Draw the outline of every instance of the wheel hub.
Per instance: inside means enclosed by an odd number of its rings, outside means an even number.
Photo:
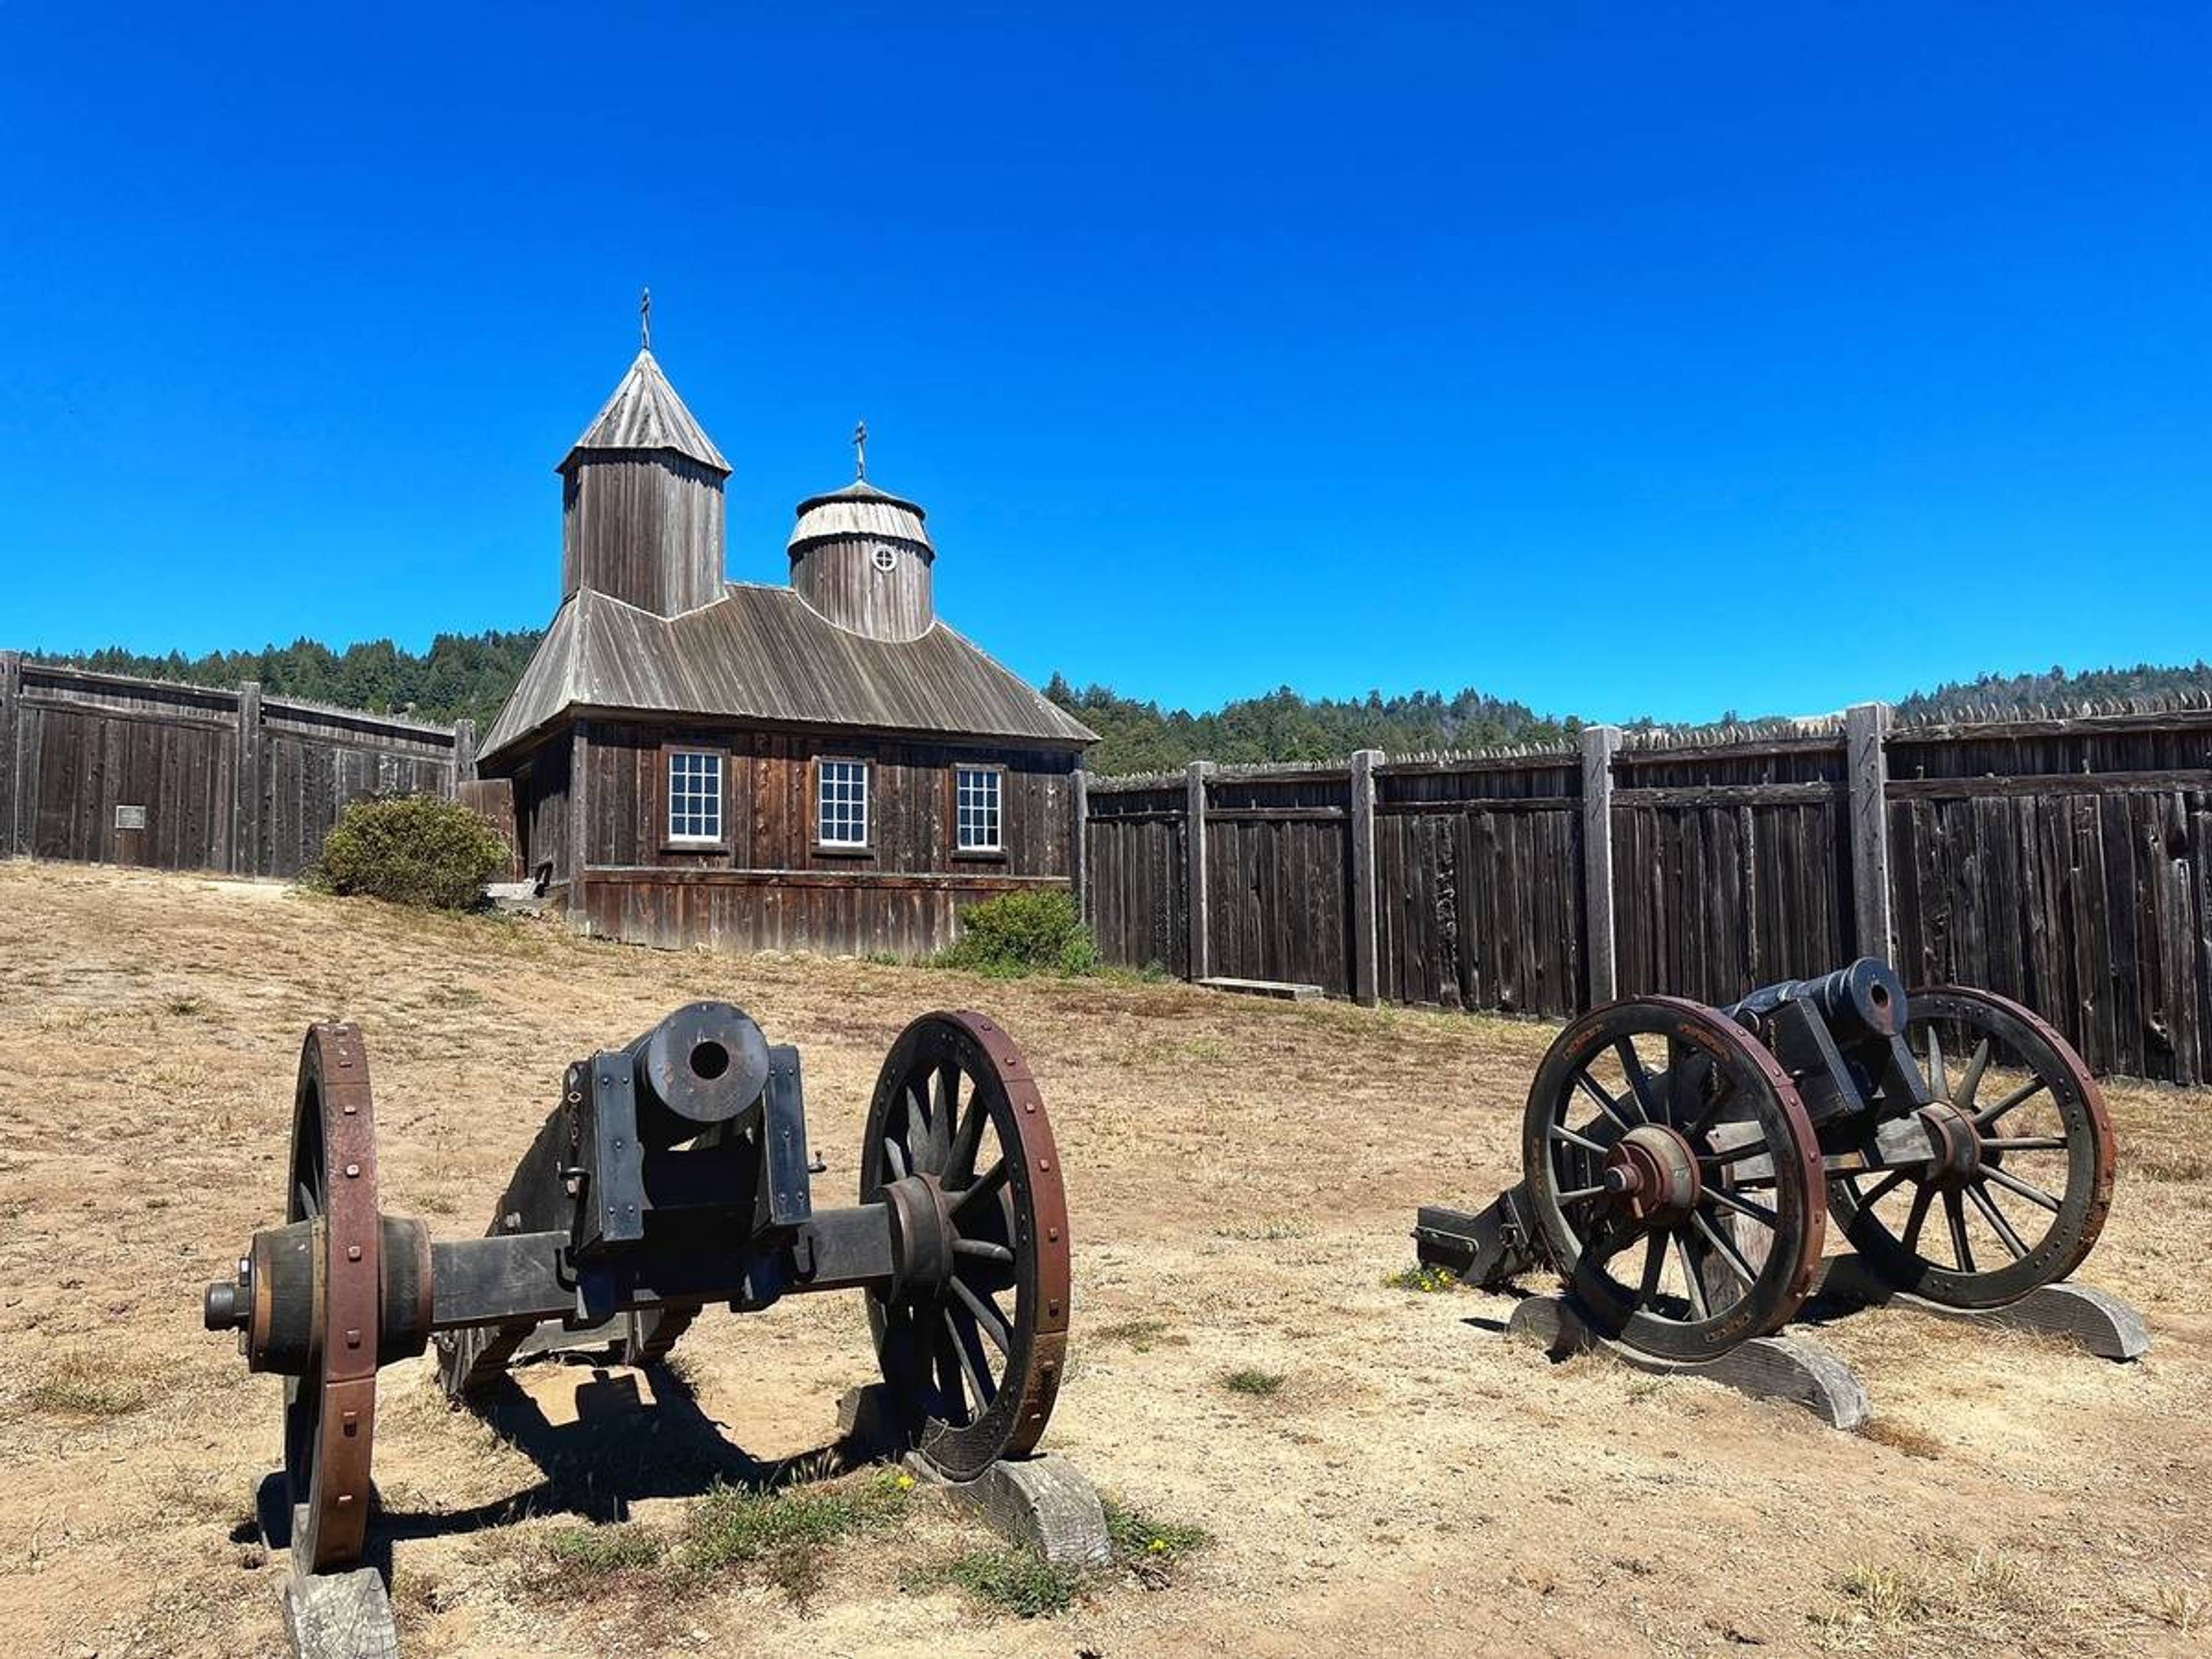
[[[1927,1182],[1940,1190],[1962,1190],[1979,1175],[1983,1161],[1978,1135],[1972,1118],[1950,1103],[1940,1102],[1921,1109],[1915,1115],[1929,1138],[1931,1164]]]
[[[882,1196],[889,1206],[894,1268],[898,1293],[911,1299],[926,1301],[941,1295],[954,1276],[954,1244],[957,1234],[941,1183],[933,1175],[914,1174],[886,1184]]]
[[[1702,1194],[1701,1180],[1694,1151],[1685,1136],[1669,1127],[1646,1123],[1628,1130],[1608,1152],[1600,1176],[1614,1207],[1644,1226],[1681,1220],[1692,1212]]]

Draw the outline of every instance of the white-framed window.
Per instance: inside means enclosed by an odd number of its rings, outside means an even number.
[[[854,848],[869,846],[869,781],[867,763],[860,760],[823,759],[817,763],[817,842],[823,847]]]
[[[667,751],[668,784],[667,791],[668,836],[672,842],[720,842],[723,836],[723,756],[718,752],[671,749]]]
[[[958,851],[1002,851],[1001,826],[1002,771],[995,767],[958,767],[955,772],[956,847]]]

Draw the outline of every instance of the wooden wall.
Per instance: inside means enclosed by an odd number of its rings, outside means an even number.
[[[674,616],[721,598],[725,577],[726,504],[722,477],[710,468],[672,453],[592,453],[574,458],[564,472],[563,597],[586,586],[661,616]]]
[[[1580,1011],[1600,985],[1727,1003],[1761,984],[1826,970],[1863,952],[1889,956],[1911,983],[1974,983],[2021,1000],[2054,1022],[2100,1070],[2191,1083],[2212,1082],[2212,709],[2145,709],[1892,727],[1886,710],[1865,706],[1867,772],[1858,775],[1843,721],[1699,734],[1634,733],[1589,763],[1570,752],[1370,760],[1372,817],[1358,810],[1358,768],[1208,769],[1170,777],[1090,781],[1085,908],[1108,961],[1199,978],[1222,975],[1316,982],[1333,994],[1361,994],[1365,908],[1372,910],[1371,994],[1380,1000],[1560,1016]],[[1592,775],[1610,793],[1589,800],[1605,844],[1594,848],[1583,790]],[[1589,871],[1610,867],[1609,905],[1592,904]],[[1861,891],[1859,868],[1887,872]],[[1203,863],[1192,858],[1194,807]]]
[[[601,719],[580,723],[580,795],[572,781],[564,793],[568,835],[586,848],[580,900],[569,870],[571,908],[593,933],[653,945],[923,955],[942,949],[957,936],[958,914],[970,904],[1006,891],[1072,887],[1075,756],[1068,750],[932,743],[880,735],[765,731]],[[723,751],[725,845],[706,850],[667,844],[666,745]],[[821,848],[816,841],[816,763],[823,757],[865,761],[869,766],[871,847],[860,852]],[[953,769],[961,764],[1002,767],[1000,852],[955,850]],[[550,800],[551,790],[532,783],[527,799]],[[530,857],[544,861],[533,833]]]
[[[266,698],[252,685],[233,690],[184,686],[37,664],[0,654],[0,854],[287,877],[299,873],[319,855],[323,837],[345,804],[374,792],[453,793],[457,770],[472,766],[473,732]]]

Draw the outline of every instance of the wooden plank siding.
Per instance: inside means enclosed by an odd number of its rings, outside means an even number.
[[[0,756],[21,850],[35,858],[292,877],[318,856],[324,835],[345,805],[378,790],[453,794],[457,739],[453,731],[391,717],[260,697],[253,689],[206,688],[114,676],[54,665],[20,663],[13,742]]]
[[[887,735],[771,731],[599,718],[592,721],[580,797],[585,847],[583,921],[592,933],[655,945],[923,956],[944,948],[957,936],[959,912],[998,893],[1038,888],[1071,890],[1074,754],[1067,750],[915,741]],[[723,756],[722,842],[711,848],[671,844],[667,833],[667,752],[672,746]],[[853,851],[817,843],[817,767],[823,758],[858,760],[867,764],[869,846]],[[963,851],[956,848],[954,774],[959,765],[998,768],[1001,775],[1000,852]]]
[[[1613,809],[1584,828],[1578,756],[1507,752],[1374,763],[1375,994],[1397,1003],[1568,1017],[1589,1005],[1585,902],[1589,834],[1609,837],[1618,992],[1729,1002],[1763,983],[1825,971],[1861,954],[1860,937],[1894,928],[1894,963],[1910,982],[1976,984],[2021,1000],[2056,1024],[2098,1070],[2185,1083],[2212,1082],[2212,710],[2192,708],[1899,726],[1871,704],[1856,719],[1881,764],[1862,754],[1854,784],[1844,720],[1808,721],[1794,731],[1629,735],[1607,767]],[[1310,982],[1346,996],[1361,986],[1358,933],[1346,924],[1354,799],[1346,771],[1289,767],[1218,769],[1205,780],[1210,973]],[[1091,781],[1089,793],[1091,916],[1106,960],[1188,975],[1184,927],[1185,778]],[[1859,903],[1855,866],[1888,871],[1888,906]]]

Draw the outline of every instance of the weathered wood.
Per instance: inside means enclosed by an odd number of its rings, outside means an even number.
[[[1622,742],[1620,728],[1601,725],[1585,728],[1582,735],[1582,880],[1584,948],[1589,1001],[1592,1006],[1613,1000],[1619,991],[1614,920],[1613,790],[1613,763]]]
[[[1887,771],[1885,743],[1891,720],[1889,706],[1877,702],[1853,705],[1846,713],[1846,765],[1849,793],[1855,939],[1858,953],[1892,961],[1895,949],[1887,805]]]
[[[1761,806],[1832,803],[1844,797],[1844,787],[1837,782],[1808,782],[1615,787],[1612,804],[1617,808],[1656,806],[1668,808]]]
[[[262,785],[262,688],[258,682],[249,681],[240,684],[235,721],[235,755],[233,775],[233,871],[242,875],[257,875],[262,872],[265,811]]]
[[[465,717],[456,721],[453,729],[453,778],[455,784],[476,781],[477,774],[477,730],[475,720]]]
[[[1209,976],[1193,981],[1200,987],[1218,991],[1271,1000],[1299,1001],[1322,999],[1324,988],[1316,984],[1220,976]]]
[[[1351,876],[1352,890],[1352,942],[1353,996],[1362,1006],[1373,1006],[1378,1002],[1377,881],[1375,768],[1385,758],[1380,750],[1362,750],[1352,755],[1351,779]]]
[[[398,1659],[400,1650],[393,1611],[384,1580],[374,1566],[363,1566],[346,1571],[309,1574],[295,1570],[284,1581],[282,1595],[286,1631],[295,1659]]]
[[[15,857],[23,850],[23,840],[19,822],[22,763],[21,750],[21,655],[18,651],[0,651],[0,858]]]
[[[1539,1294],[1522,1298],[1508,1318],[1507,1334],[1539,1342],[1556,1357],[1596,1348],[1638,1370],[1713,1382],[1754,1398],[1779,1400],[1800,1406],[1832,1427],[1854,1432],[1872,1418],[1871,1403],[1863,1385],[1848,1364],[1808,1339],[1797,1335],[1751,1339],[1712,1360],[1694,1363],[1670,1362],[1647,1356],[1607,1338],[1583,1322],[1571,1304],[1556,1296]]]
[[[1887,780],[1887,792],[1892,799],[1926,800],[1993,798],[2040,798],[2051,795],[2165,793],[2212,791],[2212,769],[2191,768],[2136,771],[2107,775],[2057,774],[1995,775]]]
[[[1884,1282],[1856,1254],[1847,1253],[1826,1259],[1813,1294],[1840,1307],[1893,1306],[1957,1322],[2030,1331],[2069,1340],[2096,1357],[2127,1364],[2148,1355],[2153,1343],[2142,1315],[2124,1299],[2095,1287],[2061,1282],[2037,1287],[2019,1301],[1997,1308],[1978,1310],[1956,1308],[1899,1291]]]
[[[1206,808],[1207,779],[1215,769],[1211,762],[1194,761],[1186,769],[1184,830],[1188,872],[1185,886],[1188,936],[1187,979],[1204,979],[1209,972],[1208,895]]]
[[[1089,774],[1079,759],[1070,776],[1070,799],[1069,822],[1070,852],[1067,865],[1078,914],[1088,926],[1091,920],[1088,852]]]
[[[568,740],[568,775],[566,792],[567,910],[572,924],[587,932],[591,929],[587,870],[598,853],[590,812],[592,792],[591,722],[579,719],[574,724]]]

